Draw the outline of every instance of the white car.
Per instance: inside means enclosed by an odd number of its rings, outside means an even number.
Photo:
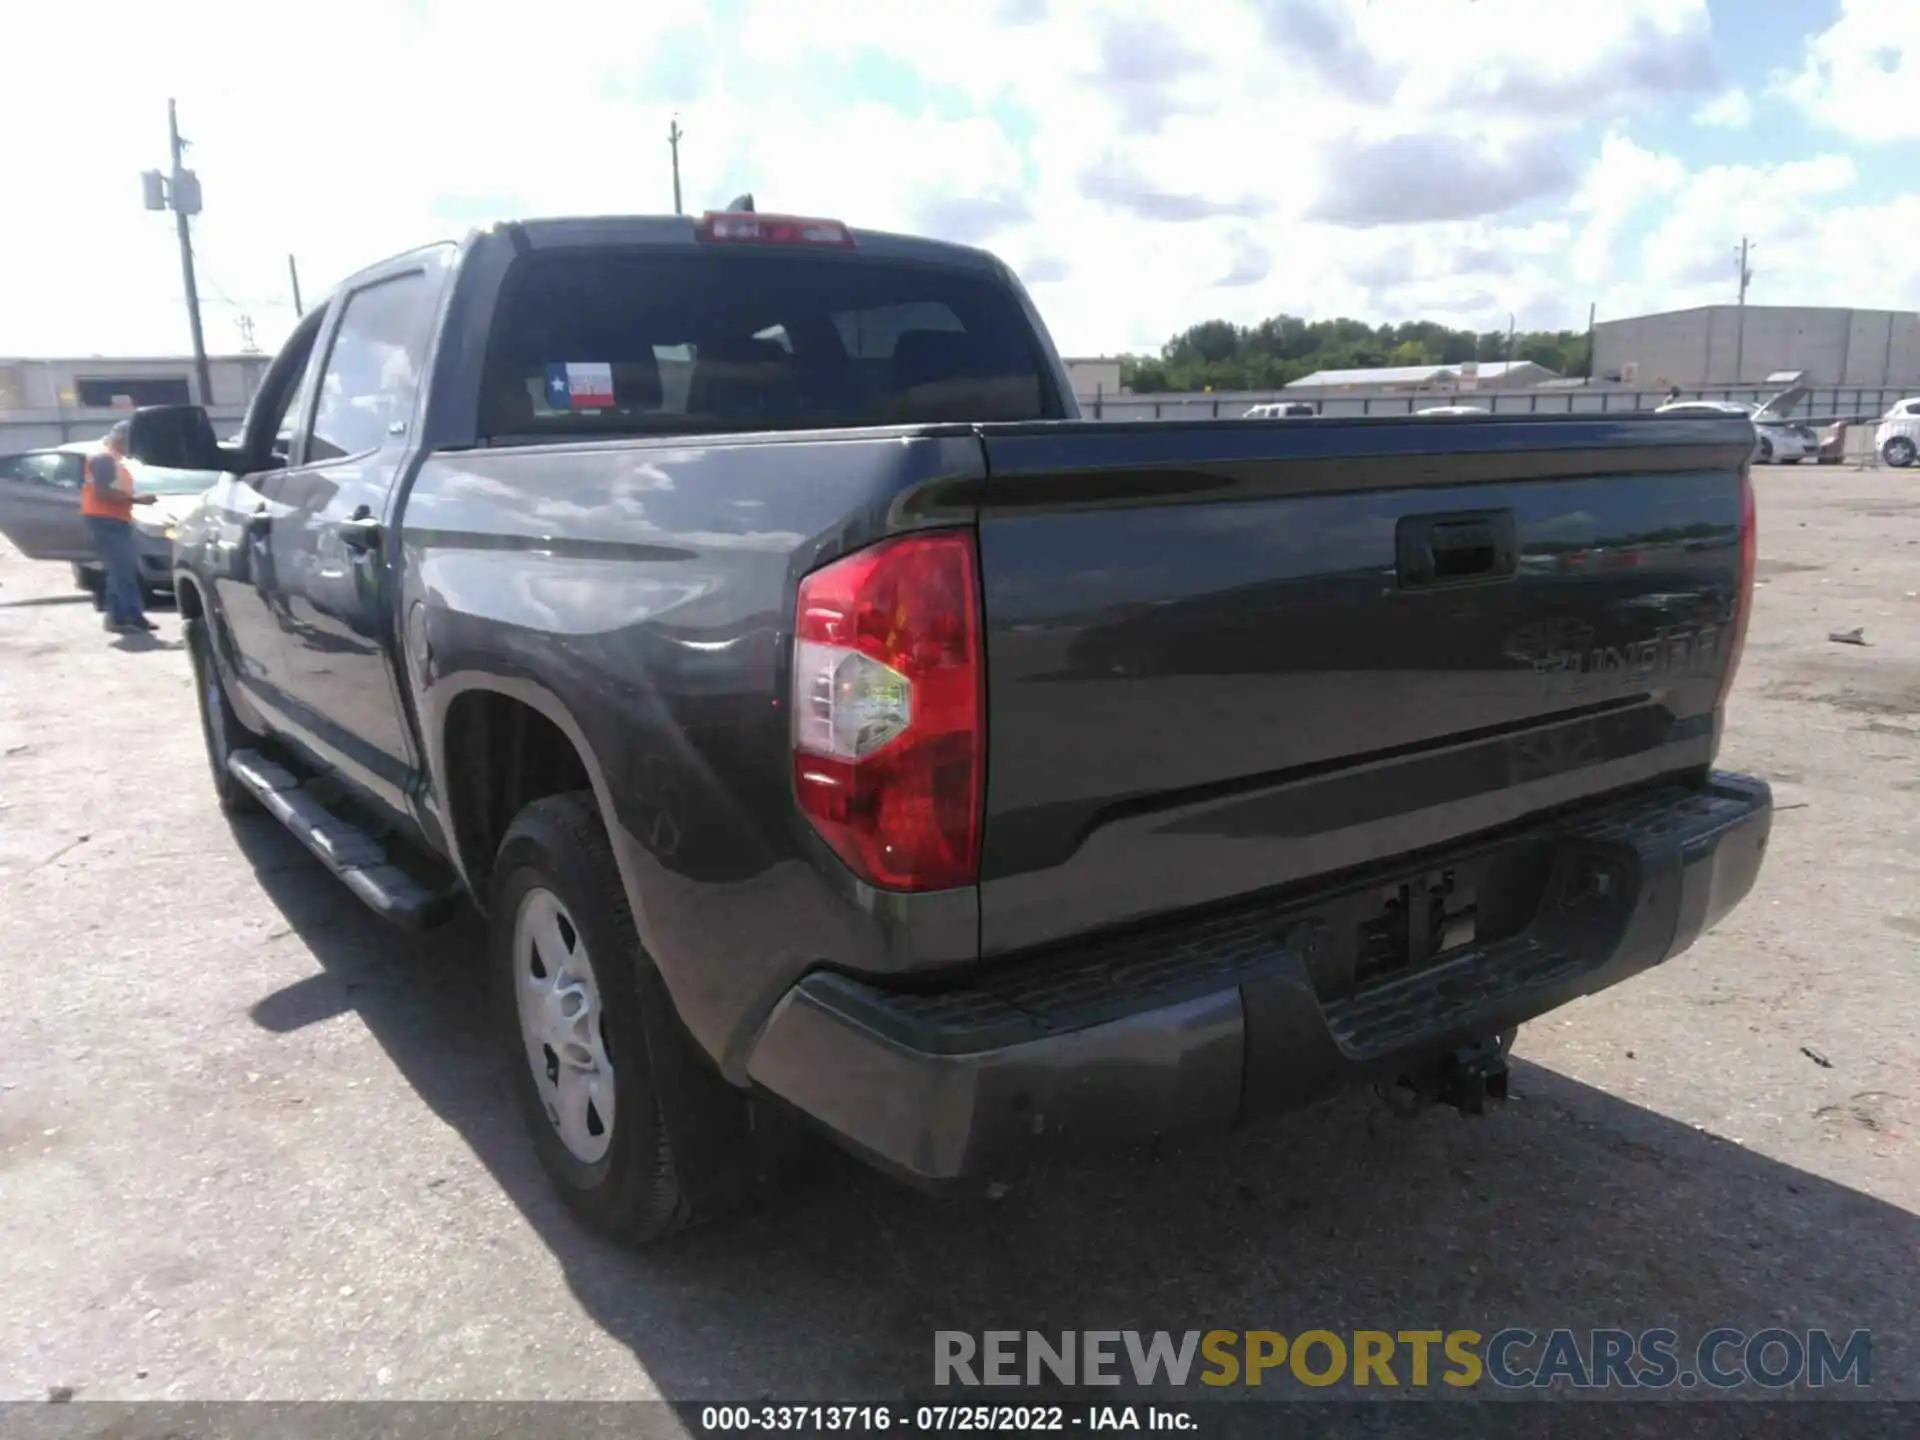
[[[1912,467],[1920,456],[1920,397],[1900,400],[1887,411],[1875,433],[1875,451],[1886,465],[1898,468]]]
[[[1253,405],[1240,418],[1257,419],[1304,418],[1313,416],[1317,413],[1313,405],[1303,402],[1273,402]]]
[[[1492,413],[1485,408],[1465,405],[1427,407],[1414,413],[1420,416],[1447,416],[1486,415]]]
[[[1746,416],[1754,424],[1756,435],[1755,461],[1765,464],[1776,463],[1796,464],[1805,459],[1818,459],[1820,448],[1819,436],[1811,426],[1770,413],[1769,407],[1726,401],[1684,400],[1666,403],[1656,408],[1655,414],[1736,414]]]

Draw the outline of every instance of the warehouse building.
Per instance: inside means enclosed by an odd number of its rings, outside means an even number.
[[[1804,385],[1899,387],[1920,379],[1920,313],[1814,307],[1718,305],[1603,322],[1594,331],[1594,376],[1642,388],[1762,383],[1778,372],[1800,372]]]
[[[1403,393],[1448,393],[1474,389],[1503,390],[1528,388],[1556,378],[1556,373],[1530,361],[1496,362],[1464,362],[1452,364],[1317,371],[1287,385],[1287,390],[1310,390],[1317,393],[1360,392],[1376,395]]]
[[[1129,393],[1121,381],[1122,361],[1117,357],[1063,357],[1062,363],[1068,374],[1075,398],[1083,402],[1109,399]]]
[[[126,409],[146,405],[195,403],[198,399],[192,357],[0,358],[0,454],[97,437]],[[211,396],[205,402],[217,425],[240,420],[272,357],[259,354],[208,357]]]

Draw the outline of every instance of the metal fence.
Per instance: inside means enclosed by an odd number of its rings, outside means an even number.
[[[1235,419],[1255,404],[1304,401],[1326,416],[1405,415],[1436,406],[1471,405],[1499,414],[1620,413],[1654,409],[1670,400],[1669,390],[1631,390],[1613,387],[1497,391],[1475,390],[1361,394],[1298,389],[1262,392],[1102,396],[1080,402],[1085,416],[1109,421]],[[1826,387],[1811,390],[1791,412],[1791,418],[1821,424],[1878,419],[1896,402],[1920,392],[1920,382],[1906,389]],[[1758,405],[1780,393],[1780,388],[1707,388],[1681,391],[1681,399],[1724,400]]]

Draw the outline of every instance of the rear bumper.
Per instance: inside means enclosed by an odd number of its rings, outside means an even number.
[[[1768,838],[1773,801],[1764,781],[1719,773],[1703,786],[1668,784],[1567,815],[1500,843],[1550,846],[1551,866],[1534,919],[1520,934],[1453,954],[1440,964],[1351,993],[1327,998],[1316,957],[1327,941],[1324,901],[1312,898],[1101,941],[992,972],[959,988],[928,994],[890,993],[841,975],[817,971],[801,981],[777,1005],[748,1059],[749,1076],[886,1168],[931,1183],[992,1176],[1060,1143],[1138,1140],[1290,1106],[1353,1083],[1392,1078],[1463,1045],[1609,987],[1679,953],[1744,899],[1757,877]]]

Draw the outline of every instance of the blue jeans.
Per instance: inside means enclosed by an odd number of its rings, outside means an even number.
[[[107,620],[113,624],[137,624],[144,619],[133,528],[130,522],[91,515],[84,517],[95,548],[105,570],[105,601]]]

